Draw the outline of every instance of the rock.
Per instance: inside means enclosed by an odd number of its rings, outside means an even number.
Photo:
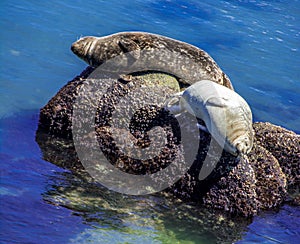
[[[92,67],[88,67],[78,76],[77,76],[71,81],[66,84],[47,104],[47,105],[42,108],[40,112],[39,123],[38,131],[42,131],[54,136],[68,139],[72,139],[71,121],[72,115],[72,107],[74,103],[76,96],[78,88],[80,88],[83,83],[84,79],[90,75],[94,69]]]
[[[214,208],[220,209],[229,212],[233,214],[241,214],[245,216],[249,216],[256,215],[260,207],[258,197],[257,191],[256,178],[255,173],[251,164],[245,160],[241,160],[229,173],[230,174],[224,176],[219,180],[215,182],[204,197],[203,200],[205,205]]]
[[[234,215],[251,216],[255,215],[261,210],[274,208],[281,205],[285,199],[290,186],[296,189],[299,185],[299,135],[287,130],[269,123],[254,123],[255,137],[253,149],[247,158],[240,160],[223,150],[221,157],[214,158],[215,152],[221,151],[208,134],[199,130],[189,122],[191,115],[185,113],[180,115],[183,122],[179,128],[177,120],[162,108],[163,101],[180,89],[176,78],[165,73],[153,72],[142,72],[116,78],[108,74],[104,75],[105,79],[110,79],[112,84],[99,101],[89,101],[80,109],[85,110],[87,106],[95,110],[96,134],[101,150],[110,163],[122,171],[133,174],[152,174],[171,164],[175,159],[184,160],[184,155],[194,155],[195,145],[191,143],[185,147],[181,146],[181,136],[179,132],[189,133],[191,141],[199,141],[196,158],[189,171],[177,182],[168,188],[166,192],[171,192],[182,199],[193,200],[200,203],[207,208],[223,210]],[[89,75],[94,71],[89,67],[67,84],[56,94],[40,112],[40,119],[36,139],[42,150],[45,159],[71,171],[75,174],[87,180],[89,176],[78,158],[73,144],[72,125],[73,107],[78,93]],[[204,163],[206,158],[210,159],[209,162],[216,162],[216,166],[210,175],[204,180],[200,181],[198,177],[201,168],[208,166]],[[129,156],[134,152],[134,145],[145,149],[147,159],[139,160]],[[166,139],[166,143],[160,153],[155,157],[151,157],[151,150],[147,151],[148,146],[155,146]],[[151,141],[148,131],[155,126],[163,129],[166,138],[162,138],[162,134],[154,134]],[[144,91],[153,92],[154,103],[143,103],[147,98],[144,94],[141,98],[141,89]],[[124,153],[122,145],[132,145],[133,149]],[[142,107],[133,114],[129,109],[133,106]],[[97,94],[98,90],[91,89],[92,95]],[[172,175],[164,181],[172,182]],[[122,137],[122,141],[117,141],[115,135],[120,138]],[[120,117],[116,116],[118,111],[122,112]],[[128,95],[134,94],[136,95],[127,99]],[[129,128],[122,126],[129,123]],[[86,119],[83,113],[82,122]],[[200,124],[204,122],[197,120]],[[125,119],[129,117],[130,121]]]
[[[300,185],[300,136],[293,132],[279,126],[274,125],[270,123],[254,123],[253,126],[255,130],[257,141],[257,143],[268,150],[278,161],[284,174],[286,175],[287,179],[287,183],[289,186],[296,185]]]
[[[287,193],[286,189],[286,175],[282,171],[280,165],[275,157],[269,152],[266,149],[255,143],[252,151],[249,156],[249,160],[254,172],[256,181],[255,186],[257,197],[261,209],[270,209],[278,206],[281,204]]]
[[[39,130],[62,138],[72,139],[72,119],[73,107],[79,90],[82,86],[84,81],[91,75],[95,68],[87,67],[81,74],[68,83],[48,102],[46,106],[41,109],[39,123]],[[119,78],[115,84],[114,90],[110,89],[112,94],[109,98],[108,95],[101,101],[108,106],[114,106],[112,102],[118,102],[110,100],[113,98],[116,99],[120,96],[124,95],[132,90],[142,86],[149,87],[153,86],[158,87],[162,86],[165,88],[160,90],[162,94],[156,94],[158,95],[169,96],[174,93],[179,92],[179,88],[177,80],[172,76],[161,73],[142,72],[140,73],[136,73],[131,76],[123,76],[126,78]],[[100,114],[100,118],[103,120],[103,114]],[[108,73],[106,78],[110,78]],[[94,107],[99,106],[95,104]],[[125,107],[126,103],[122,106]],[[130,80],[124,80],[126,79],[132,79]]]

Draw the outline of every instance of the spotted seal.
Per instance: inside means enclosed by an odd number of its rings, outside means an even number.
[[[203,120],[208,131],[222,148],[224,146],[225,150],[234,155],[246,155],[252,150],[254,133],[252,127],[252,113],[250,108],[246,101],[237,93],[223,86],[209,80],[201,80],[188,87],[185,91],[175,94],[166,104],[166,109],[173,113],[179,113],[186,111]],[[179,100],[179,103],[174,103],[175,99]],[[201,126],[199,124],[199,129],[206,129]]]
[[[110,60],[122,55],[127,54],[117,65],[118,68],[130,68],[129,70],[143,71],[150,70],[162,71],[176,76],[184,83],[191,85],[197,81],[206,79],[211,80],[227,87],[233,90],[233,87],[229,79],[216,63],[211,56],[201,49],[190,44],[163,36],[155,34],[143,32],[122,32],[102,37],[87,36],[80,39],[72,44],[71,49],[73,53],[93,67],[97,67],[105,63]],[[119,62],[115,58],[114,62]],[[121,70],[126,72],[127,70]]]

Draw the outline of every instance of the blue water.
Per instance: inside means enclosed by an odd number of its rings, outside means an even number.
[[[186,237],[192,243],[200,243],[200,238],[188,233],[175,239],[172,229],[161,230],[154,224],[131,224],[121,215],[116,218],[108,214],[101,215],[99,210],[95,216],[106,224],[94,226],[84,218],[82,213],[67,206],[65,195],[57,195],[58,202],[47,200],[47,193],[54,185],[65,184],[68,173],[48,162],[43,160],[41,152],[35,140],[39,109],[69,80],[82,71],[87,66],[70,52],[70,44],[81,36],[90,35],[101,36],[121,31],[146,31],[160,34],[191,43],[207,51],[231,79],[236,91],[246,99],[252,108],[255,121],[269,121],[300,133],[300,2],[296,0],[287,1],[279,0],[260,1],[256,0],[204,1],[141,0],[135,1],[66,0],[38,1],[29,0],[9,1],[0,2],[0,25],[1,29],[0,56],[0,152],[1,164],[0,209],[1,213],[0,242],[7,243],[55,243],[82,242],[103,240],[107,243],[163,243],[157,236],[164,232],[164,238],[184,242]],[[262,242],[267,243],[295,243],[300,237],[300,208],[284,206],[279,213],[267,213],[257,217],[245,231],[240,243]],[[108,227],[109,223],[122,222],[132,231],[123,231],[117,228]],[[133,216],[142,217],[144,212],[132,212]],[[66,201],[62,205],[59,201]]]

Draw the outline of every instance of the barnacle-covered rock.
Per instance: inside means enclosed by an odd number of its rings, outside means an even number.
[[[252,151],[249,156],[249,160],[250,164],[253,169],[255,176],[256,181],[255,185],[255,189],[257,196],[257,200],[259,203],[261,209],[270,209],[279,206],[283,201],[287,193],[286,190],[286,175],[282,171],[280,166],[276,158],[269,152],[266,149],[255,143]]]
[[[194,148],[198,147],[198,151],[193,164],[188,171],[180,180],[170,187],[168,191],[183,199],[193,200],[200,203],[209,208],[222,210],[236,215],[251,216],[256,214],[262,209],[269,209],[280,205],[284,200],[289,186],[299,186],[299,135],[269,123],[254,123],[255,137],[253,150],[247,157],[241,160],[224,151],[216,159],[214,153],[220,150],[209,134],[198,130],[196,126],[190,124],[190,115],[186,113],[181,114],[182,125],[178,125],[177,119],[162,108],[163,101],[173,94],[179,91],[178,79],[170,75],[153,71],[149,72],[137,73],[116,78],[105,74],[107,79],[112,79],[112,84],[99,101],[87,105],[95,111],[95,130],[99,147],[110,163],[122,171],[133,174],[152,174],[168,166],[177,158],[184,161],[184,155],[193,155]],[[48,103],[40,112],[40,119],[36,139],[42,150],[46,160],[73,171],[73,173],[87,180],[89,176],[78,158],[72,141],[72,120],[73,108],[77,96],[87,77],[94,71],[89,67],[62,88]],[[147,147],[158,145],[161,140],[167,141],[159,154],[141,161],[129,156],[135,151],[127,150],[125,154],[121,145],[144,148],[147,156]],[[199,173],[203,167],[210,166],[205,164],[207,157],[209,162],[215,162],[216,166],[209,176],[203,180],[198,179]],[[190,143],[184,147],[181,146],[181,137],[180,132],[189,133],[191,141],[198,141],[198,145]],[[141,90],[151,92],[155,91],[153,103],[144,103],[147,97],[139,95]],[[149,132],[153,127],[163,128],[164,133],[154,133],[150,139]],[[133,106],[139,108],[134,113],[129,109]],[[118,116],[118,111],[122,111],[122,116]],[[165,181],[173,182],[171,177]],[[130,97],[130,93],[135,95]]]
[[[284,128],[267,122],[268,123],[254,123],[253,127],[256,133],[257,143],[268,150],[278,161],[284,174],[286,175],[288,185],[300,185],[300,135],[297,134]]]
[[[76,99],[76,95],[78,94],[78,90],[82,85],[84,80],[93,72],[94,68],[88,66],[80,75],[76,76],[73,80],[68,82],[65,86],[62,87],[59,91],[40,111],[38,132],[44,132],[57,137],[68,139],[72,139],[72,125],[71,121],[73,109],[73,105]]]
[[[203,200],[205,205],[210,207],[224,210],[234,214],[241,214],[245,216],[249,216],[254,215],[258,212],[259,208],[259,202],[257,198],[256,185],[256,180],[255,173],[253,169],[251,164],[245,159],[241,159],[237,166],[230,171],[228,175],[224,176],[211,187],[208,193],[204,196]]]

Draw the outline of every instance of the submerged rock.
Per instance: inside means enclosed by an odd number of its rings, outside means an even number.
[[[115,77],[105,74],[103,79],[110,79],[112,84],[101,98],[96,101],[87,102],[88,106],[95,110],[95,131],[99,147],[110,163],[120,170],[129,173],[138,175],[155,173],[171,164],[175,158],[182,161],[190,156],[194,162],[187,173],[176,183],[172,184],[172,173],[165,181],[170,182],[170,187],[166,190],[183,199],[192,200],[200,203],[208,208],[221,210],[235,215],[252,216],[257,214],[260,210],[273,208],[279,206],[286,198],[287,192],[292,185],[294,191],[299,187],[300,138],[295,133],[269,123],[254,123],[255,137],[254,146],[248,157],[239,159],[224,151],[218,157],[214,156],[222,150],[207,133],[199,130],[191,124],[191,115],[184,113],[176,118],[163,109],[163,101],[180,90],[177,79],[169,74],[154,72],[144,72],[121,77]],[[40,112],[40,119],[36,139],[42,150],[45,159],[60,166],[71,170],[79,176],[88,179],[88,175],[77,156],[73,143],[72,126],[73,107],[80,89],[93,70],[90,66],[61,89]],[[198,176],[201,168],[209,166],[204,163],[207,158],[216,163],[216,167],[206,179],[199,181]],[[159,154],[153,157],[151,150],[146,151],[148,147],[160,148],[160,141],[166,141]],[[145,155],[143,160],[134,158],[135,148],[144,148]],[[181,132],[190,135],[190,144],[181,146]],[[164,133],[148,134],[153,127],[161,127]],[[145,103],[147,92],[152,92],[153,103]],[[130,109],[133,106],[139,108],[133,115]],[[141,90],[146,91],[142,97],[138,94]],[[118,111],[122,112],[122,116],[117,116]],[[179,127],[178,120],[183,122]],[[135,94],[128,99],[129,94]],[[87,119],[83,115],[81,120]],[[197,123],[204,123],[200,119]],[[90,90],[95,93],[100,91]],[[87,109],[84,105],[81,109]],[[83,145],[86,140],[82,139]],[[195,141],[200,145],[195,145]],[[195,146],[197,150],[195,155]]]
[[[107,230],[112,228],[126,235],[130,232],[132,236],[140,241],[145,234],[144,230],[146,230],[148,236],[153,233],[155,239],[163,243],[185,243],[190,241],[192,243],[234,243],[242,238],[245,231],[251,220],[239,216],[233,217],[228,217],[223,211],[215,211],[213,212],[206,208],[201,208],[196,204],[190,203],[186,203],[168,194],[162,192],[154,194],[141,196],[134,196],[126,195],[111,191],[104,187],[87,182],[68,172],[58,173],[51,179],[49,189],[43,193],[43,199],[48,203],[57,206],[61,206],[73,211],[73,213],[82,218],[84,223],[93,228],[87,228],[87,232],[83,230],[76,239],[76,243],[89,241],[93,243],[106,240],[102,233],[105,228],[104,236],[108,234]]]

